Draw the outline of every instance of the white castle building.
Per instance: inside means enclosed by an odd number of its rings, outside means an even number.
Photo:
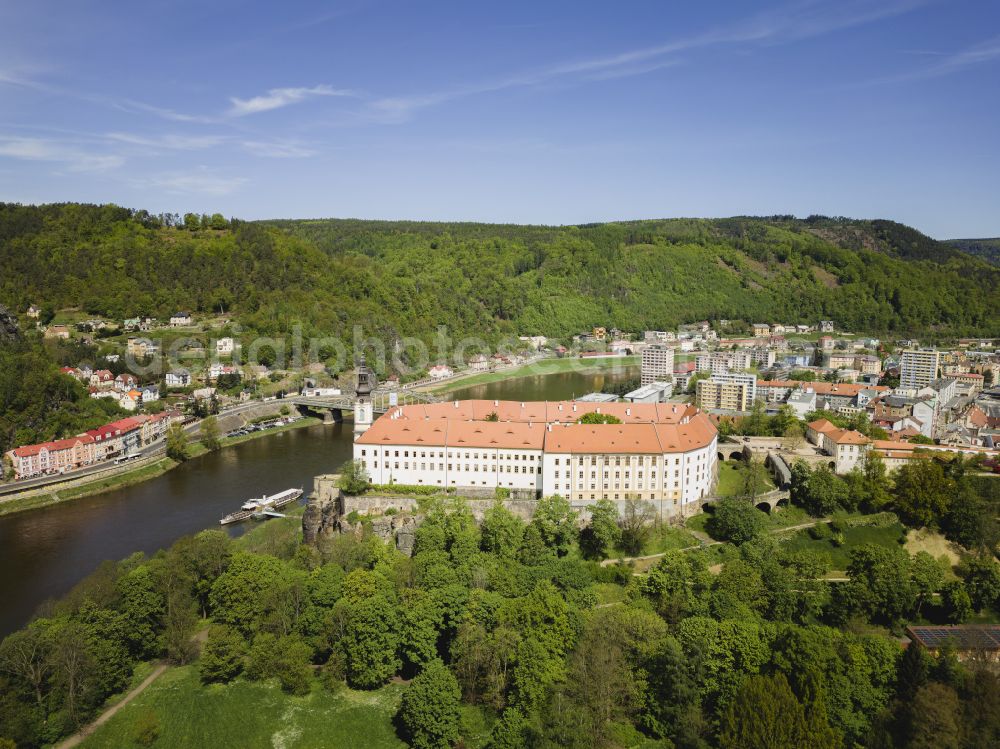
[[[520,402],[488,400],[472,400],[396,407],[357,430],[353,457],[362,463],[374,484],[426,485],[485,493],[499,488],[510,490],[512,496],[531,497],[562,495],[578,506],[602,499],[617,500],[638,499],[654,503],[663,515],[676,515],[711,493],[717,477],[717,431],[706,415],[691,405],[671,403]],[[604,424],[579,424],[580,417],[592,412],[614,416],[622,423]]]

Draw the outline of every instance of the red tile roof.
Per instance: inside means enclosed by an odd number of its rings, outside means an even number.
[[[635,452],[654,453],[687,451],[710,444],[717,432],[707,416],[691,406],[680,404],[649,404],[566,402],[529,402],[471,400],[437,404],[404,406],[383,414],[358,440],[359,444],[461,446],[512,449],[544,449],[551,452]],[[622,420],[621,424],[578,424],[580,417],[591,412],[614,415]],[[495,413],[497,421],[487,421]]]
[[[43,449],[52,452],[69,449],[72,449],[77,443],[84,444],[88,444],[94,441],[92,437],[88,435],[82,435],[75,437],[69,438],[15,448],[12,452],[18,457],[27,457],[39,454]]]

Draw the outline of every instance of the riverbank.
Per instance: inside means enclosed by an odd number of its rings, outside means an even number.
[[[437,396],[472,386],[528,377],[572,372],[582,374],[594,374],[616,370],[621,370],[638,367],[640,363],[640,356],[610,356],[602,358],[586,358],[572,357],[541,359],[530,364],[511,369],[475,374],[450,380],[441,387],[420,388]]]
[[[0,516],[32,510],[135,485],[157,477],[183,464],[165,456],[136,466],[122,466],[122,470],[111,475],[102,474],[96,477],[86,477],[60,485],[55,489],[30,489],[0,500]],[[295,429],[322,424],[321,420],[314,417],[305,417],[275,428],[236,437],[220,438],[220,449]],[[189,460],[209,452],[197,439],[197,432],[189,444]]]

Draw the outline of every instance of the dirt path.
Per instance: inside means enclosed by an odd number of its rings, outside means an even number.
[[[704,532],[691,529],[685,529],[698,540],[699,544],[679,549],[678,551],[684,552],[722,544],[722,541],[713,540]],[[607,559],[601,561],[600,566],[608,566],[621,563],[625,564],[656,559],[664,556],[666,551],[654,554],[642,556]],[[828,522],[830,518],[821,518],[806,523],[770,530],[769,534],[775,534],[799,530],[812,527],[823,522]]]
[[[120,711],[125,706],[140,694],[169,668],[169,664],[161,663],[154,668],[151,674],[117,703],[108,709],[92,722],[76,733],[72,735],[57,745],[57,749],[69,749],[77,746]]]
[[[127,693],[121,700],[106,710],[89,724],[57,745],[55,749],[70,749],[77,746],[113,717],[124,707],[132,701],[170,668],[170,664],[161,662],[157,664],[153,671],[138,685]],[[199,653],[207,640],[208,634],[208,629],[204,629],[195,633],[191,639],[196,643]]]

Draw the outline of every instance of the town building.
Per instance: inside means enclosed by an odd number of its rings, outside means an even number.
[[[128,411],[136,411],[142,404],[141,392],[137,389],[133,389],[123,393],[120,393],[118,401],[120,407]]]
[[[982,390],[984,382],[984,376],[977,373],[967,372],[953,376],[958,385],[963,387],[966,393],[972,395]]]
[[[644,332],[644,340],[646,343],[667,342],[676,340],[676,334],[671,331],[652,331],[648,330]]]
[[[827,358],[827,366],[832,369],[853,368],[855,364],[856,355],[852,352],[831,352]]]
[[[100,390],[112,390],[115,386],[115,377],[113,373],[107,369],[103,369],[92,372],[89,383],[91,387]]]
[[[229,337],[224,337],[216,340],[216,353],[220,356],[228,356],[232,355],[235,349],[235,342],[233,338]]]
[[[630,498],[651,502],[663,516],[680,515],[709,495],[716,479],[716,430],[707,416],[691,406],[680,404],[655,404],[497,401],[479,400],[398,407],[388,411],[355,439],[354,458],[362,462],[373,483],[436,486],[487,494],[501,487],[514,497],[528,499],[559,494],[580,508],[602,499],[622,502]],[[607,414],[622,421],[615,424],[580,424],[579,419],[587,413]]]
[[[44,338],[49,339],[57,339],[68,340],[70,337],[70,331],[67,325],[60,324],[55,325],[51,325],[44,331]]]
[[[762,380],[757,382],[757,391],[756,396],[768,403],[784,403],[794,391],[800,388],[807,388],[815,392],[817,399],[817,409],[826,409],[835,411],[844,406],[857,405],[859,396],[863,393],[870,391],[880,394],[889,393],[889,388],[885,386],[871,386],[866,384],[844,383],[831,383],[822,381],[780,380]],[[870,393],[865,397],[870,399]],[[869,401],[865,400],[864,406]]]
[[[805,387],[791,392],[785,401],[797,418],[802,419],[809,413],[817,410],[817,395],[814,389],[810,387]]]
[[[469,368],[473,371],[489,371],[489,361],[485,355],[481,354],[477,354],[469,359]]]
[[[168,425],[182,417],[173,411],[159,414],[134,416],[122,419],[73,437],[14,448],[5,454],[14,470],[17,479],[62,473],[123,455],[146,446],[163,436]]]
[[[648,385],[654,382],[671,381],[674,367],[674,349],[664,344],[652,344],[643,349],[641,357],[641,368],[640,385]]]
[[[771,330],[769,324],[761,323],[754,323],[752,326],[753,337],[766,337],[770,335]]]
[[[696,387],[696,404],[700,409],[708,411],[732,411],[741,412],[750,410],[756,395],[756,376],[749,374],[730,374],[713,375],[710,379],[698,381]]]
[[[900,388],[911,388],[915,390],[928,386],[939,377],[940,357],[939,351],[927,349],[909,349],[902,352],[900,359]]]
[[[774,349],[766,346],[754,347],[749,352],[749,356],[751,363],[761,369],[766,369],[771,367],[775,364],[776,358],[776,353]],[[750,367],[744,367],[740,369],[746,369]]]
[[[133,374],[124,373],[117,376],[114,381],[114,389],[120,392],[127,392],[133,389],[137,384],[138,380]]]
[[[443,379],[451,377],[454,375],[454,371],[449,366],[442,364],[438,364],[429,368],[428,375],[433,379]]]
[[[821,320],[819,324],[819,328],[820,332],[825,333],[830,333],[834,332],[835,326],[834,321],[828,320]]]
[[[1000,662],[1000,625],[978,624],[962,625],[907,626],[906,631],[911,643],[908,647],[920,647],[935,656],[946,650],[959,661],[970,661],[987,662],[994,665]]]
[[[187,387],[191,384],[192,380],[191,374],[185,369],[178,369],[167,372],[165,376],[165,383],[168,388],[182,388]]]
[[[192,325],[193,320],[191,314],[187,312],[177,312],[171,315],[170,322],[170,327],[184,327]]]
[[[659,403],[666,402],[672,394],[673,386],[671,382],[654,382],[627,393],[623,396],[623,400],[632,403]]]
[[[750,368],[752,361],[752,350],[738,350],[734,351],[717,351],[710,353],[698,354],[695,359],[696,371],[701,372],[709,372],[713,375],[720,375],[732,372],[740,372]]]
[[[832,458],[830,468],[839,474],[848,473],[862,463],[865,454],[870,447],[871,441],[860,432],[838,428],[825,418],[808,423],[806,431],[806,438]]]

